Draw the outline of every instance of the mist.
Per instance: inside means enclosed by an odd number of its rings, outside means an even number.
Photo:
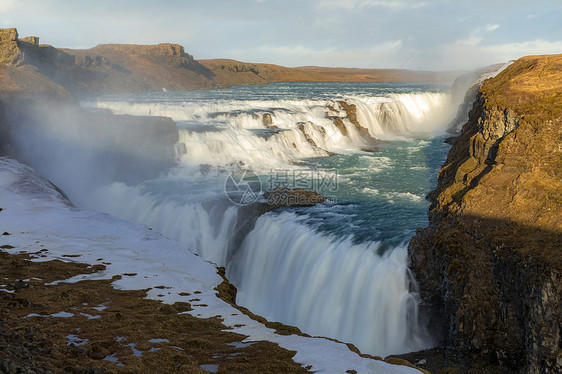
[[[10,129],[12,152],[16,158],[34,168],[65,192],[75,202],[82,201],[98,187],[114,181],[135,184],[146,179],[154,178],[173,164],[179,154],[176,145],[178,138],[177,129],[174,122],[168,118],[156,117],[152,118],[125,116],[116,116],[106,110],[84,110],[75,103],[44,99],[33,99],[24,106],[20,103],[12,106],[5,112],[11,125]]]

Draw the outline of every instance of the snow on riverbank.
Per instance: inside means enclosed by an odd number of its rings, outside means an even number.
[[[75,282],[86,279],[110,279],[116,275],[128,274],[112,284],[117,288],[128,290],[150,289],[148,297],[170,304],[178,301],[189,302],[190,296],[179,295],[197,292],[198,303],[191,303],[193,309],[190,314],[203,318],[219,316],[233,332],[248,336],[247,341],[267,340],[278,344],[284,348],[297,351],[294,360],[304,366],[311,365],[311,371],[318,373],[343,373],[347,370],[355,370],[359,373],[420,373],[415,369],[364,358],[349,350],[346,345],[321,338],[309,338],[295,335],[283,336],[253,320],[217,297],[214,288],[223,281],[213,265],[204,261],[177,243],[167,239],[139,224],[123,221],[101,213],[81,210],[71,207],[53,187],[30,168],[8,158],[0,158],[0,217],[0,229],[13,235],[3,237],[2,244],[15,247],[3,250],[13,253],[24,251],[30,253],[46,249],[37,261],[47,261],[55,259],[70,261],[62,255],[75,255],[76,261],[93,265],[102,264],[106,266],[106,270],[94,274],[77,276],[66,281]]]

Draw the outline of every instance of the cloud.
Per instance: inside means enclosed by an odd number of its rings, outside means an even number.
[[[317,8],[321,10],[327,10],[342,9],[352,11],[360,11],[369,8],[380,7],[394,10],[417,9],[426,6],[427,3],[414,0],[351,0],[347,1],[335,0],[323,0],[318,3]]]
[[[421,51],[418,57],[419,58],[417,63],[435,70],[446,69],[453,67],[457,69],[469,69],[484,66],[495,63],[507,62],[521,57],[527,55],[556,54],[562,52],[562,41],[550,41],[539,39],[521,42],[485,44],[483,38],[472,36],[467,38],[458,40],[453,43],[440,46],[428,51]]]
[[[266,62],[284,65],[296,66],[303,65],[315,65],[341,67],[339,66],[373,68],[380,67],[383,61],[386,65],[392,67],[393,63],[388,60],[398,54],[402,46],[402,40],[395,40],[371,46],[367,48],[352,48],[348,49],[334,48],[312,48],[301,45],[295,46],[281,46],[265,45],[255,49],[233,51],[234,58],[248,60],[248,56],[253,56],[254,61]]]
[[[265,62],[290,66],[309,65],[394,68],[403,65],[407,69],[460,69],[476,67],[533,53],[560,53],[562,5],[551,0],[536,0],[532,3],[522,0],[476,0],[470,1],[444,0],[244,0],[234,2],[226,0],[202,1],[170,0],[164,3],[154,0],[102,0],[90,1],[46,0],[0,0],[0,26],[17,27],[20,35],[38,35],[45,42],[60,47],[94,46],[100,43],[129,43],[148,44],[171,42],[182,44],[196,58],[232,58],[245,61]]]
[[[1,0],[0,3],[0,11],[8,11],[13,9],[16,4],[16,0]]]

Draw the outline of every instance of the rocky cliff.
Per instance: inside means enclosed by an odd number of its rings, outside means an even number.
[[[214,87],[213,73],[193,59],[191,55],[187,54],[182,46],[168,43],[148,46],[126,45],[103,45],[87,50],[58,49],[48,45],[41,45],[37,37],[19,38],[16,29],[0,29],[0,88],[5,89],[10,88],[14,91],[37,91],[47,87],[52,93],[54,85],[58,86],[57,90],[66,91],[77,97],[116,93],[195,89]]]
[[[418,279],[430,325],[442,338],[442,345],[450,356],[459,354],[466,369],[475,365],[494,365],[504,372],[557,373],[562,371],[562,217],[560,213],[562,204],[562,55],[526,57],[516,61],[494,78],[486,80],[479,90],[468,120],[455,142],[439,175],[437,189],[430,194],[429,227],[418,231],[410,244],[411,267]]]
[[[134,74],[99,54],[74,55],[47,45],[40,45],[37,37],[19,38],[17,29],[0,29],[0,155],[11,155],[45,173],[46,164],[61,170],[50,175],[64,174],[86,181],[118,180],[131,183],[154,176],[173,164],[179,150],[175,146],[179,139],[178,129],[170,118],[117,116],[108,112],[83,110],[76,101],[81,95],[108,92],[119,92],[127,87],[134,91],[162,88],[156,78],[151,78],[150,70],[145,77],[139,71]],[[144,65],[157,66],[159,70],[151,72],[155,76],[165,76],[163,68],[177,69],[190,69],[199,65],[178,45],[165,44],[145,47],[132,46],[106,47],[116,55],[114,59],[118,61],[118,53],[129,56],[128,63],[148,61]],[[127,76],[129,85],[121,85],[120,77]],[[99,47],[102,54],[105,48]],[[69,159],[68,153],[75,156]]]
[[[39,44],[39,37],[20,38],[16,29],[0,29],[0,89],[9,87],[13,90],[28,91],[30,86],[36,88],[32,91],[42,90],[68,96],[68,92],[77,97],[111,94],[173,90],[177,91],[228,87],[232,85],[265,84],[276,82],[392,82],[400,81],[435,82],[451,81],[457,74],[453,73],[420,72],[403,70],[328,68],[312,67],[289,68],[272,64],[248,63],[225,59],[211,60],[196,60],[184,50],[183,46],[167,43],[148,45],[106,44],[85,50],[71,49],[58,49],[48,45]]]

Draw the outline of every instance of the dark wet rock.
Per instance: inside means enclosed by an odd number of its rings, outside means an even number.
[[[317,145],[307,132],[306,132],[304,124],[298,124],[297,127],[303,134],[308,143],[312,145],[313,147],[317,147]]]
[[[360,150],[362,151],[371,153],[380,151],[380,148],[375,146],[371,146],[373,147],[361,147]]]
[[[271,128],[273,127],[278,128],[275,126],[273,126],[273,119],[271,114],[269,113],[264,113],[262,117],[262,121],[263,125],[267,128]]]
[[[357,108],[355,104],[350,104],[344,101],[338,101],[338,104],[343,108],[346,113],[349,120],[355,127],[361,136],[367,143],[371,145],[385,143],[380,140],[375,138],[369,133],[368,129],[361,125],[358,120],[356,112]]]
[[[27,285],[24,281],[21,280],[15,281],[14,288],[16,291],[21,289],[24,288],[28,287],[28,283]]]
[[[453,145],[455,141],[458,137],[456,136],[450,136],[452,137],[448,137],[444,140],[444,144],[445,143],[452,145]]]
[[[327,118],[331,119],[338,130],[340,130],[341,134],[345,136],[348,134],[348,131],[341,117],[335,116],[330,116]]]

